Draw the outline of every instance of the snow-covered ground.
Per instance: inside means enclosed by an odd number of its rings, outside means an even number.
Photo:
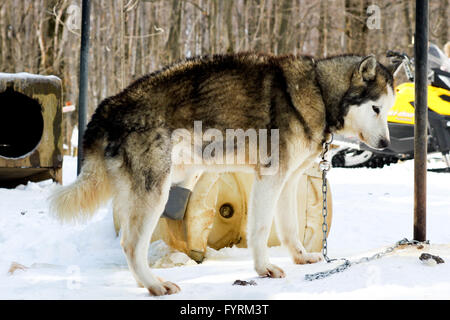
[[[379,260],[354,266],[346,271],[327,278],[311,282],[304,280],[304,274],[330,269],[338,264],[293,265],[284,247],[269,248],[272,262],[283,268],[287,276],[283,279],[258,278],[254,271],[249,249],[227,248],[217,251],[210,249],[203,264],[153,269],[157,275],[178,284],[182,289],[179,294],[155,298],[148,295],[147,290],[138,287],[129,271],[117,237],[114,231],[110,206],[103,207],[91,222],[81,225],[61,225],[48,215],[47,198],[55,185],[50,181],[29,184],[12,189],[0,189],[0,299],[450,299],[450,173],[428,173],[428,207],[427,236],[432,243],[422,250],[412,247],[402,249]],[[333,196],[333,221],[329,238],[329,256],[354,259],[380,251],[405,237],[412,238],[413,214],[413,162],[409,161],[381,169],[333,169],[329,175]],[[150,247],[149,263],[162,266],[170,250],[163,242],[156,242]],[[64,184],[75,179],[76,158],[64,157]],[[422,263],[418,258],[422,252],[436,254],[444,259],[445,263],[432,266]],[[257,282],[257,286],[232,286],[237,279]],[[183,254],[173,254],[168,257],[177,262],[183,262]],[[13,274],[7,273],[14,261],[21,265]]]

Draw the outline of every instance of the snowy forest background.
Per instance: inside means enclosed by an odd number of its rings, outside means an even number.
[[[373,53],[382,59],[387,49],[398,50],[413,55],[413,44],[415,0],[387,0],[205,0],[95,0],[91,2],[89,78],[89,115],[93,112],[98,103],[103,99],[118,92],[136,78],[183,58],[198,55],[245,51],[251,50],[277,54],[304,54],[321,57],[348,52],[362,54]],[[0,72],[25,72],[48,75],[56,75],[62,79],[64,100],[77,104],[80,37],[81,0],[0,0]],[[430,40],[441,47],[449,40],[449,0],[430,0]],[[64,114],[65,143],[70,145],[70,134],[77,120],[77,112]]]

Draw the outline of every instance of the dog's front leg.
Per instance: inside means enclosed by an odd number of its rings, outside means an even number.
[[[248,223],[248,241],[253,255],[255,270],[261,276],[266,276],[274,278],[281,278],[285,276],[284,271],[280,268],[270,263],[267,251],[267,245],[277,201],[285,179],[277,175],[270,176],[263,176],[255,179],[253,187],[250,201]]]
[[[277,232],[279,238],[281,242],[289,251],[295,264],[302,264],[315,263],[324,259],[321,253],[308,253],[299,239],[297,198],[298,180],[305,170],[302,166],[288,178],[281,193],[278,201],[275,219]]]

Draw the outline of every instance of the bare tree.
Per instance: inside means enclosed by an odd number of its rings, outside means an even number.
[[[411,43],[414,27],[414,0],[387,1],[347,0],[148,0],[91,1],[91,36],[89,56],[89,113],[93,112],[98,103],[106,97],[115,94],[134,79],[181,58],[189,56],[250,50],[279,54],[301,54],[325,56],[347,52],[362,53],[374,52],[382,59],[387,49],[395,49],[413,53]],[[79,24],[75,23],[79,16],[81,0],[0,0],[0,72],[25,72],[57,75],[63,80],[64,100],[77,104],[78,94],[78,74],[80,35]],[[430,40],[442,46],[448,39],[449,0],[430,1]],[[377,30],[367,30],[367,8],[369,4],[376,4],[381,10],[381,28]],[[77,113],[64,115],[65,126],[69,132],[76,123]]]
[[[364,54],[366,52],[367,44],[366,46],[368,29],[366,24],[367,14],[366,14],[369,3],[368,0],[345,0],[345,33],[347,37],[347,51],[360,54]]]

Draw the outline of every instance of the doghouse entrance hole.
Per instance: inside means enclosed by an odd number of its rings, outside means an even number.
[[[9,88],[0,94],[0,156],[7,158],[20,158],[25,156],[34,150],[38,145],[43,135],[44,121],[41,110],[41,105],[35,100],[25,95],[15,91],[11,88]]]

